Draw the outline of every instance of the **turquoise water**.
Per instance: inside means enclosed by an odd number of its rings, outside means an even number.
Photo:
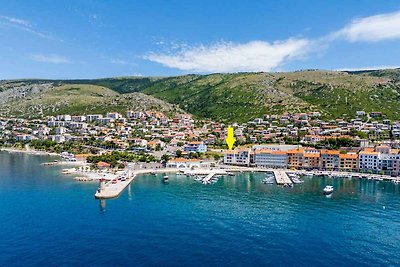
[[[98,184],[73,182],[72,177],[59,175],[60,167],[41,167],[39,163],[51,160],[47,157],[0,153],[0,266],[111,266],[334,266],[400,266],[400,186],[391,183],[342,179],[306,178],[304,184],[291,189],[261,184],[264,174],[250,173],[220,179],[216,184],[203,185],[187,177],[170,175],[170,184],[161,183],[162,176],[139,176],[118,199],[101,202],[92,198]],[[322,195],[321,190],[327,184],[333,184],[336,190],[330,199]]]

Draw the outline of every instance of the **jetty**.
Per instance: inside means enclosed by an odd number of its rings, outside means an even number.
[[[276,183],[279,185],[292,185],[293,183],[291,179],[289,177],[285,171],[281,170],[273,170],[274,175],[276,180]]]
[[[95,199],[109,199],[118,197],[123,191],[139,174],[161,173],[176,172],[180,170],[175,168],[171,168],[169,169],[165,169],[149,170],[151,169],[144,170],[140,170],[130,171],[130,170],[119,176],[124,176],[126,179],[118,179],[118,176],[111,180],[108,180],[104,178],[99,180],[99,187],[95,194]]]
[[[123,191],[131,182],[136,176],[137,175],[131,175],[133,176],[128,175],[124,180],[120,180],[116,179],[117,180],[106,181],[105,179],[101,179],[99,187],[95,194],[95,198],[98,199],[104,199],[115,198],[119,196]]]

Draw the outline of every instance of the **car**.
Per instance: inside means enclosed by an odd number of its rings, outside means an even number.
[[[116,184],[117,182],[116,178],[115,180],[114,178],[112,181],[112,184]]]

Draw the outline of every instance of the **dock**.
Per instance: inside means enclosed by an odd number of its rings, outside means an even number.
[[[281,170],[275,170],[273,171],[277,184],[280,185],[292,185],[293,183],[286,173],[285,171]]]
[[[175,168],[171,168],[169,169],[163,169],[153,170],[147,169],[131,171],[128,170],[127,177],[125,181],[119,180],[117,178],[117,182],[113,184],[111,179],[107,181],[107,177],[100,180],[100,185],[98,189],[95,194],[95,199],[106,199],[117,198],[130,183],[135,179],[137,175],[142,174],[161,173],[172,172],[176,172],[180,170]]]
[[[210,181],[216,173],[214,172],[212,172],[208,174],[202,181],[205,185],[206,184],[210,183]]]
[[[131,182],[136,176],[137,175],[133,175],[128,177],[125,181],[117,180],[117,182],[113,184],[112,181],[104,182],[106,181],[100,181],[100,184],[101,183],[105,183],[103,185],[101,184],[100,185],[99,189],[96,191],[95,196],[96,199],[106,199],[115,198],[119,196],[123,191]]]

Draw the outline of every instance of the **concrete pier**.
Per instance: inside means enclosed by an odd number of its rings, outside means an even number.
[[[291,185],[293,184],[291,180],[288,176],[285,171],[281,170],[275,170],[273,171],[277,184],[279,185],[283,185],[288,184],[286,185]]]
[[[217,174],[214,172],[213,172],[209,174],[201,181],[204,183],[210,183],[210,181],[213,177],[213,176]]]
[[[133,175],[127,178],[125,181],[117,180],[117,182],[113,184],[112,181],[104,182],[103,181],[104,185],[100,185],[99,189],[96,191],[95,196],[96,199],[104,199],[115,198],[119,196],[123,191],[131,182],[136,176],[137,175]]]
[[[95,198],[98,199],[107,199],[114,198],[118,197],[129,184],[135,179],[137,175],[141,174],[160,173],[165,173],[178,172],[179,170],[180,169],[172,168],[167,168],[169,169],[145,170],[140,170],[130,171],[128,170],[126,177],[127,175],[127,177],[125,181],[117,180],[117,182],[113,184],[112,180],[105,182],[99,186],[99,187],[95,194]]]

